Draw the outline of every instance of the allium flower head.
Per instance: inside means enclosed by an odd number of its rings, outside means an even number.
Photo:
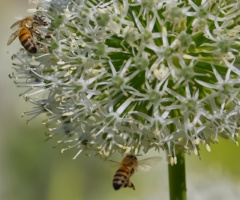
[[[240,42],[240,5],[238,1],[176,0],[107,0],[103,1],[93,0],[56,0],[48,1],[41,0],[37,8],[36,14],[42,16],[50,25],[40,30],[46,34],[51,34],[52,38],[37,38],[41,44],[47,48],[39,47],[38,53],[34,55],[22,50],[14,56],[15,79],[17,86],[28,88],[22,95],[27,100],[34,104],[34,110],[26,113],[34,117],[45,112],[47,117],[44,123],[48,127],[49,137],[58,136],[63,146],[63,150],[75,147],[79,153],[99,154],[105,158],[115,152],[138,154],[141,150],[145,153],[152,149],[165,151],[171,162],[176,163],[175,156],[178,151],[193,152],[199,156],[199,144],[203,143],[209,151],[211,142],[218,143],[218,136],[230,139],[237,144],[240,121],[240,60],[239,56]]]

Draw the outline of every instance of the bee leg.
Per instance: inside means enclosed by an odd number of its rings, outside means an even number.
[[[54,37],[50,34],[45,35],[41,34],[41,32],[40,31],[36,29],[34,32],[35,35],[44,39],[44,38],[47,39],[53,38]]]
[[[38,42],[36,42],[37,46],[43,49],[44,53],[48,52],[48,46],[40,43]],[[51,35],[45,35],[45,36],[40,34],[40,32],[36,32],[35,30],[35,34],[41,38],[43,38],[44,40],[44,38],[48,39],[54,37]]]
[[[38,42],[36,42],[37,46],[42,49],[43,49],[44,54],[45,53],[48,52],[48,48],[47,45],[42,44]]]
[[[44,38],[48,39],[53,38],[53,36],[49,34],[47,34],[47,36],[46,34]]]
[[[135,189],[135,187],[133,183],[132,183],[129,179],[127,183],[125,183],[124,187],[128,187],[133,189],[134,191]]]
[[[135,189],[135,187],[133,183],[131,181],[131,184],[130,189],[131,187],[134,191]]]
[[[35,35],[39,37],[43,38],[41,32],[38,30],[36,29],[33,31],[34,35]]]

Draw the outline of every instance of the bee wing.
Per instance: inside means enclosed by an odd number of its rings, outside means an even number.
[[[18,31],[15,31],[15,32],[11,34],[8,40],[7,45],[10,45],[15,39],[18,35]]]
[[[141,160],[138,162],[138,166],[137,169],[143,171],[148,171],[155,165],[161,162],[162,160],[162,158],[160,157],[152,157],[145,159]]]
[[[106,163],[108,166],[115,169],[119,167],[120,165],[120,163],[112,160],[107,160]]]
[[[22,21],[23,20],[19,20],[15,22],[15,24],[14,22],[10,28],[11,29],[17,25],[19,25]]]

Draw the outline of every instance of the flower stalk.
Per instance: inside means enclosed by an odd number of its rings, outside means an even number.
[[[177,164],[174,165],[168,164],[168,170],[169,186],[169,190],[170,200],[186,200],[187,192],[186,182],[185,165],[185,157],[184,153],[180,153],[176,155],[177,160]]]

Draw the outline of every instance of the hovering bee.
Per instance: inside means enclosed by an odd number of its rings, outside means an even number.
[[[39,31],[37,29],[38,26],[46,26],[47,24],[43,19],[35,15],[36,16],[33,16],[27,17],[14,23],[10,28],[12,28],[18,25],[19,27],[19,29],[10,35],[7,45],[10,45],[15,39],[18,35],[19,40],[22,45],[28,52],[33,53],[37,53],[37,43],[34,41],[33,34],[40,36],[41,36]]]
[[[136,156],[132,155],[128,155],[120,162],[122,163],[118,163],[114,161],[108,161],[120,165],[119,169],[116,172],[113,178],[113,182],[112,182],[114,190],[118,190],[123,187],[125,188],[128,187],[133,189],[134,190],[135,190],[135,186],[134,185],[130,180],[130,178],[134,173],[137,169],[148,171],[152,166],[152,165],[156,164],[162,160],[162,158],[160,157],[153,157],[138,161]]]

